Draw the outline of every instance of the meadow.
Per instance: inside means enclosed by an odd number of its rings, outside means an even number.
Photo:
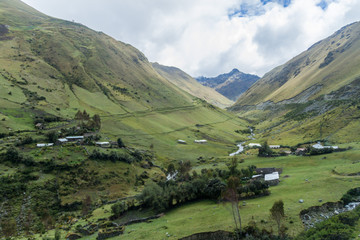
[[[247,226],[250,221],[255,222],[258,227],[276,231],[275,224],[269,217],[269,210],[274,202],[281,199],[284,203],[286,217],[284,223],[290,236],[295,236],[303,230],[303,226],[299,217],[299,212],[312,206],[321,205],[326,202],[337,202],[346,191],[360,185],[360,176],[347,176],[351,174],[358,173],[360,169],[351,167],[360,159],[360,143],[350,143],[352,149],[347,151],[315,156],[291,156],[272,158],[260,158],[253,154],[242,154],[238,156],[246,161],[238,165],[238,168],[243,168],[249,165],[255,165],[259,167],[275,167],[284,169],[280,179],[280,185],[270,187],[271,195],[254,199],[240,201],[240,210],[243,226]],[[124,234],[111,239],[176,239],[199,232],[222,230],[232,231],[234,227],[230,204],[205,200],[186,204],[166,212],[163,217],[142,223],[126,226]],[[94,211],[89,221],[93,221],[97,219],[110,216],[110,205],[106,205]],[[226,168],[226,163],[231,159],[226,157],[217,160],[217,168]],[[193,168],[200,172],[202,167],[207,166],[211,167],[211,163]],[[96,239],[96,234],[81,239]],[[78,224],[84,225],[87,221],[81,220]],[[338,174],[334,171],[343,173],[347,174]],[[299,204],[300,199],[305,201]],[[49,236],[54,233],[50,232]]]

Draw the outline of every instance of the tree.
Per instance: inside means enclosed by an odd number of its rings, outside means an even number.
[[[87,110],[84,110],[82,114],[82,119],[85,120],[89,120],[90,118],[89,114],[85,111]]]
[[[111,209],[113,214],[116,218],[120,217],[124,212],[128,210],[128,206],[126,201],[122,201],[118,203],[117,203],[113,205],[112,205]]]
[[[258,156],[265,157],[271,156],[273,155],[273,151],[270,148],[266,140],[263,145],[259,148],[259,151]]]
[[[237,159],[235,156],[233,159],[232,157],[230,164],[228,166],[230,176],[234,176],[239,174],[239,171],[237,169],[238,164]]]
[[[91,204],[92,202],[90,196],[87,195],[86,198],[83,199],[82,204],[82,213],[85,217],[88,214],[91,208]]]
[[[275,202],[270,210],[270,218],[274,220],[277,224],[278,228],[278,233],[280,236],[281,220],[285,217],[284,210],[284,204],[282,200],[280,200]]]
[[[229,201],[231,203],[232,209],[233,218],[235,226],[235,231],[240,233],[240,236],[242,231],[242,226],[240,213],[239,208],[239,200],[238,196],[237,191],[240,186],[240,180],[239,178],[234,176],[230,176],[227,181],[227,186],[224,195],[225,200]]]
[[[118,147],[123,148],[125,147],[125,145],[121,138],[118,138],[117,141]]]
[[[155,183],[151,183],[151,184],[145,186],[145,187],[142,192],[139,196],[138,199],[142,202],[143,206],[151,208],[158,212],[165,211],[168,207],[168,201],[165,197],[164,189]]]
[[[54,239],[56,240],[60,240],[61,238],[61,232],[58,228],[55,230],[55,234]]]
[[[189,174],[188,174],[192,167],[191,168],[191,163],[188,159],[187,161],[180,161],[179,163],[179,167],[178,171],[180,176],[184,178],[186,180],[190,179],[189,178]]]
[[[54,131],[51,131],[47,133],[46,136],[47,137],[49,142],[54,143],[55,143],[58,137],[58,133]]]
[[[167,168],[167,173],[170,174],[174,174],[176,170],[175,171],[175,167],[173,163],[170,163]]]
[[[83,119],[83,115],[81,111],[79,109],[78,111],[75,115],[75,120],[82,120]]]
[[[5,237],[10,237],[15,235],[17,231],[16,228],[16,222],[14,218],[6,219],[5,218],[1,220],[1,228],[3,233]]]
[[[101,127],[101,120],[99,115],[97,114],[95,114],[92,118],[92,120],[94,124],[94,128],[96,129],[100,129]]]

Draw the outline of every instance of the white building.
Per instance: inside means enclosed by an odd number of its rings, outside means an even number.
[[[96,142],[96,144],[95,142],[96,146],[105,147],[110,147],[111,146],[110,142]]]
[[[176,141],[179,143],[180,144],[186,144],[186,141],[180,139]]]
[[[36,147],[49,147],[54,145],[54,143],[41,143],[36,145],[38,146]]]
[[[250,148],[255,147],[261,147],[261,144],[257,143],[249,143],[248,145]]]
[[[69,141],[82,141],[84,138],[84,136],[69,136],[65,138]]]
[[[204,143],[207,143],[207,140],[196,140],[193,142],[202,144]]]
[[[280,145],[270,145],[268,146],[272,149],[279,149],[280,147]]]
[[[279,179],[279,173],[277,172],[272,172],[274,173],[266,174],[265,173],[264,180],[270,184],[268,185],[276,185],[278,184],[280,180]]]
[[[313,148],[318,149],[330,148],[334,149],[338,149],[338,146],[324,146],[319,142],[316,144],[312,145]]]

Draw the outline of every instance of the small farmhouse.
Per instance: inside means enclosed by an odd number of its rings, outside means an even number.
[[[250,143],[249,142],[248,147],[252,148],[253,147],[261,147],[261,144],[257,143]]]
[[[54,143],[41,143],[36,145],[38,146],[36,147],[49,147],[54,145]]]
[[[279,182],[279,173],[277,172],[272,172],[274,173],[266,174],[265,173],[264,180],[270,184],[268,185],[274,186],[278,184]]]
[[[42,130],[43,128],[44,130],[44,125],[42,123],[38,123],[35,125],[36,129]]]
[[[292,153],[290,152],[292,151],[284,150],[279,153],[286,155],[290,155]]]
[[[70,142],[83,141],[84,140],[84,136],[69,136],[65,138]]]
[[[66,143],[69,141],[65,138],[60,138],[59,140],[58,138],[55,144],[56,145],[61,145]]]
[[[196,140],[193,142],[201,144],[207,143],[207,140]]]
[[[186,144],[186,141],[182,140],[181,141],[180,139],[176,141],[180,144]]]
[[[312,145],[313,148],[318,149],[323,149],[327,148],[338,149],[338,146],[324,146],[320,144],[322,143],[318,142],[317,144]]]
[[[316,144],[312,145],[313,148],[318,149],[324,149],[324,146],[319,142]]]
[[[111,147],[111,146],[110,142],[96,142],[95,145],[100,147],[107,148]]]
[[[280,145],[270,145],[268,146],[272,149],[279,149],[280,147]]]
[[[295,152],[296,155],[302,155],[306,152],[306,148],[297,148]]]

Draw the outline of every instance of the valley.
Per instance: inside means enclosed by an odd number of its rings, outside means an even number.
[[[359,57],[360,22],[352,23],[260,78],[242,73],[237,70],[212,78],[201,77],[196,80],[180,69],[149,62],[143,53],[134,47],[80,24],[50,17],[37,11],[19,0],[0,0],[0,234],[1,239],[209,239],[204,234],[219,234],[230,239],[313,239],[308,236],[316,227],[306,231],[300,215],[311,208],[334,202],[342,207],[351,202],[360,202],[360,145]],[[360,212],[358,208],[353,211],[337,215],[318,223],[332,225],[317,238],[322,239],[327,234],[334,239],[349,239],[359,234]],[[279,202],[283,204],[277,219],[270,210]],[[343,229],[334,231],[333,220]]]

